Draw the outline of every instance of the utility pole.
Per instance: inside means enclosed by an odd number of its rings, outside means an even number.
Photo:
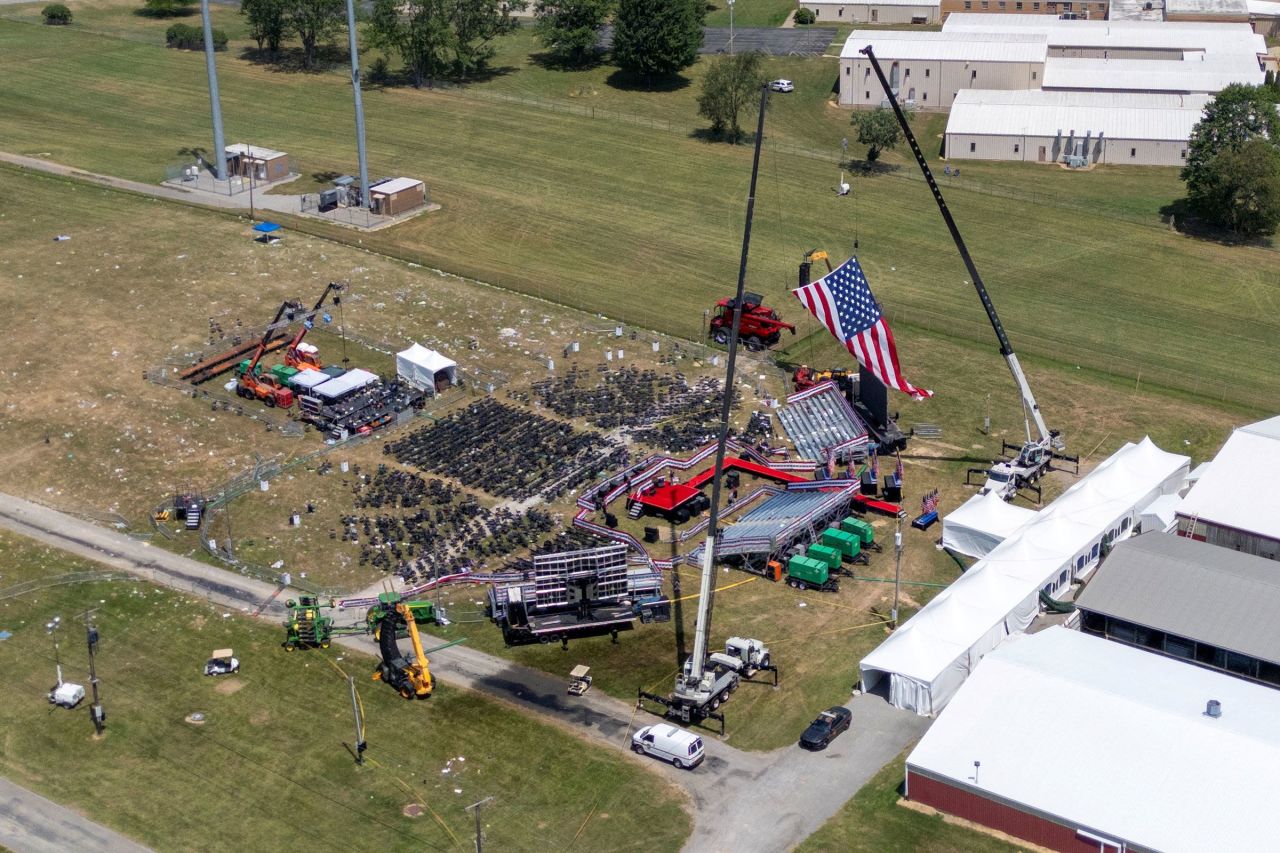
[[[369,206],[368,170],[365,143],[365,131],[360,79],[356,23],[354,0],[346,0],[346,4],[349,36],[349,49],[353,90],[358,156],[360,187],[360,206],[367,210]]]
[[[465,811],[473,811],[475,819],[475,847],[476,853],[482,853],[482,840],[481,807],[492,801],[494,797],[490,796],[469,806],[465,807]]]
[[[900,578],[901,560],[903,548],[901,528],[901,523],[906,514],[905,511],[900,510],[897,516],[894,541],[895,545],[895,559],[894,602],[891,614],[892,627],[896,630],[898,623],[900,592]]]
[[[249,193],[250,215],[250,222],[253,223],[254,219],[254,195],[253,195],[256,170],[251,147],[247,145],[246,148],[250,171]]]
[[[96,649],[99,638],[98,630],[92,621],[92,614],[96,612],[96,608],[83,612],[85,625],[93,703],[90,708],[90,713],[97,735],[102,736],[105,726],[105,713],[100,701],[99,688],[99,681],[96,675],[95,658]]]
[[[365,729],[363,716],[353,675],[348,677],[355,729],[355,742],[356,764],[364,764],[363,753],[368,748],[364,736]]]
[[[727,0],[727,4],[729,8],[730,18],[730,28],[729,49],[729,53],[731,57],[734,55],[734,10],[735,0]]]
[[[225,146],[219,94],[214,56],[214,49],[209,7],[209,0],[201,0],[201,8],[204,43],[214,136],[214,161],[217,180],[228,180]]]

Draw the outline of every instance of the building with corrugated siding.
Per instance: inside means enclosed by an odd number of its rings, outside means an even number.
[[[244,143],[237,143],[226,146],[225,150],[227,159],[228,173],[244,177],[251,177],[258,182],[268,182],[282,180],[290,174],[290,162],[286,152],[273,150],[262,146],[254,146]]]
[[[813,11],[818,24],[863,24],[867,23],[890,24],[934,24],[940,21],[939,0],[872,0],[868,2],[849,2],[845,0],[800,0],[799,6]]]
[[[426,189],[424,181],[405,177],[398,177],[370,185],[369,192],[371,207],[376,214],[387,216],[395,216],[413,210],[426,204]]]
[[[944,21],[957,13],[981,13],[1005,15],[1072,16],[1082,19],[1101,20],[1107,17],[1109,4],[1103,0],[941,0],[941,14]]]
[[[1274,849],[1274,793],[1280,786],[1280,691],[1061,627],[1052,627],[988,653],[906,760],[905,795],[910,800],[1057,851],[1249,851]]]
[[[1074,155],[1090,163],[1145,165],[1181,165],[1185,162],[1187,140],[1211,96],[1029,90],[1002,91],[972,90],[960,92],[952,107],[945,134],[945,155],[952,160],[966,159],[1061,162]]]

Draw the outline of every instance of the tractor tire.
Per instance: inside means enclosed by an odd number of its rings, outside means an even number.
[[[714,330],[712,336],[714,341],[719,344],[724,345],[728,344],[730,335],[728,330],[722,327]]]
[[[276,402],[273,396],[269,395],[263,398],[264,404],[269,408],[273,408],[276,406]]]
[[[321,649],[329,649],[330,645],[329,641],[325,640],[319,644]]]
[[[286,651],[291,652],[296,649],[296,645],[292,643],[286,643],[284,647]]]
[[[754,352],[759,352],[765,349],[766,347],[763,341],[757,336],[752,335],[745,340],[745,345],[748,350]]]

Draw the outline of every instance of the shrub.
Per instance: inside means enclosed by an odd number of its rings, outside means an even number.
[[[41,13],[45,24],[52,25],[69,25],[72,21],[72,14],[69,8],[62,4],[52,4],[45,6]]]
[[[204,46],[203,33],[202,27],[183,24],[173,24],[166,30],[166,43],[168,47],[192,50],[202,50]],[[224,31],[215,29],[211,32],[215,50],[225,50],[228,39]]]
[[[174,17],[188,14],[194,0],[144,0],[144,13],[153,17]]]
[[[797,25],[809,25],[814,24],[816,20],[816,16],[813,10],[801,7],[796,11],[793,22]]]

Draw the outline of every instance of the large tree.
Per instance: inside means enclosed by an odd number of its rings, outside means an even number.
[[[705,10],[705,0],[620,0],[614,23],[612,55],[615,63],[623,70],[651,81],[655,77],[669,77],[694,63],[703,40],[702,27]]]
[[[447,73],[453,36],[449,21],[450,3],[446,0],[375,0],[367,34],[373,46],[398,55],[409,70],[415,87],[420,87],[427,81]]]
[[[535,31],[540,41],[558,61],[568,66],[579,67],[593,63],[598,57],[599,30],[613,11],[615,0],[537,0],[535,7]]]
[[[309,69],[315,66],[317,45],[335,35],[344,26],[346,12],[344,0],[285,0],[285,18],[289,30],[296,35],[302,43],[304,67]]]
[[[873,163],[877,161],[882,151],[894,148],[902,139],[901,129],[892,110],[885,107],[879,107],[868,111],[855,111],[850,123],[857,128],[857,142],[867,146],[866,161]]]
[[[712,63],[706,74],[698,100],[699,114],[711,121],[713,133],[735,144],[740,140],[742,133],[739,123],[740,116],[753,114],[758,108],[761,87],[764,81],[761,55],[755,51],[729,56],[721,56]]]
[[[1240,145],[1226,149],[1203,164],[1197,179],[1196,193],[1190,200],[1200,214],[1242,238],[1250,239],[1274,234],[1280,224],[1280,148],[1263,138],[1255,138]]]
[[[453,47],[457,73],[464,78],[484,67],[495,52],[492,42],[495,37],[519,29],[519,22],[510,13],[526,9],[526,0],[453,0],[450,22],[454,34]]]
[[[1280,118],[1271,94],[1265,87],[1240,84],[1231,84],[1218,93],[1205,107],[1203,115],[1192,131],[1188,146],[1187,162],[1182,172],[1182,178],[1187,184],[1189,196],[1194,198],[1198,193],[1198,184],[1204,176],[1205,165],[1225,150],[1238,147],[1251,139],[1262,138],[1280,146]]]
[[[256,41],[259,51],[266,47],[273,55],[278,53],[289,26],[285,16],[287,0],[241,0],[240,12],[247,20],[250,26],[250,36]]]

